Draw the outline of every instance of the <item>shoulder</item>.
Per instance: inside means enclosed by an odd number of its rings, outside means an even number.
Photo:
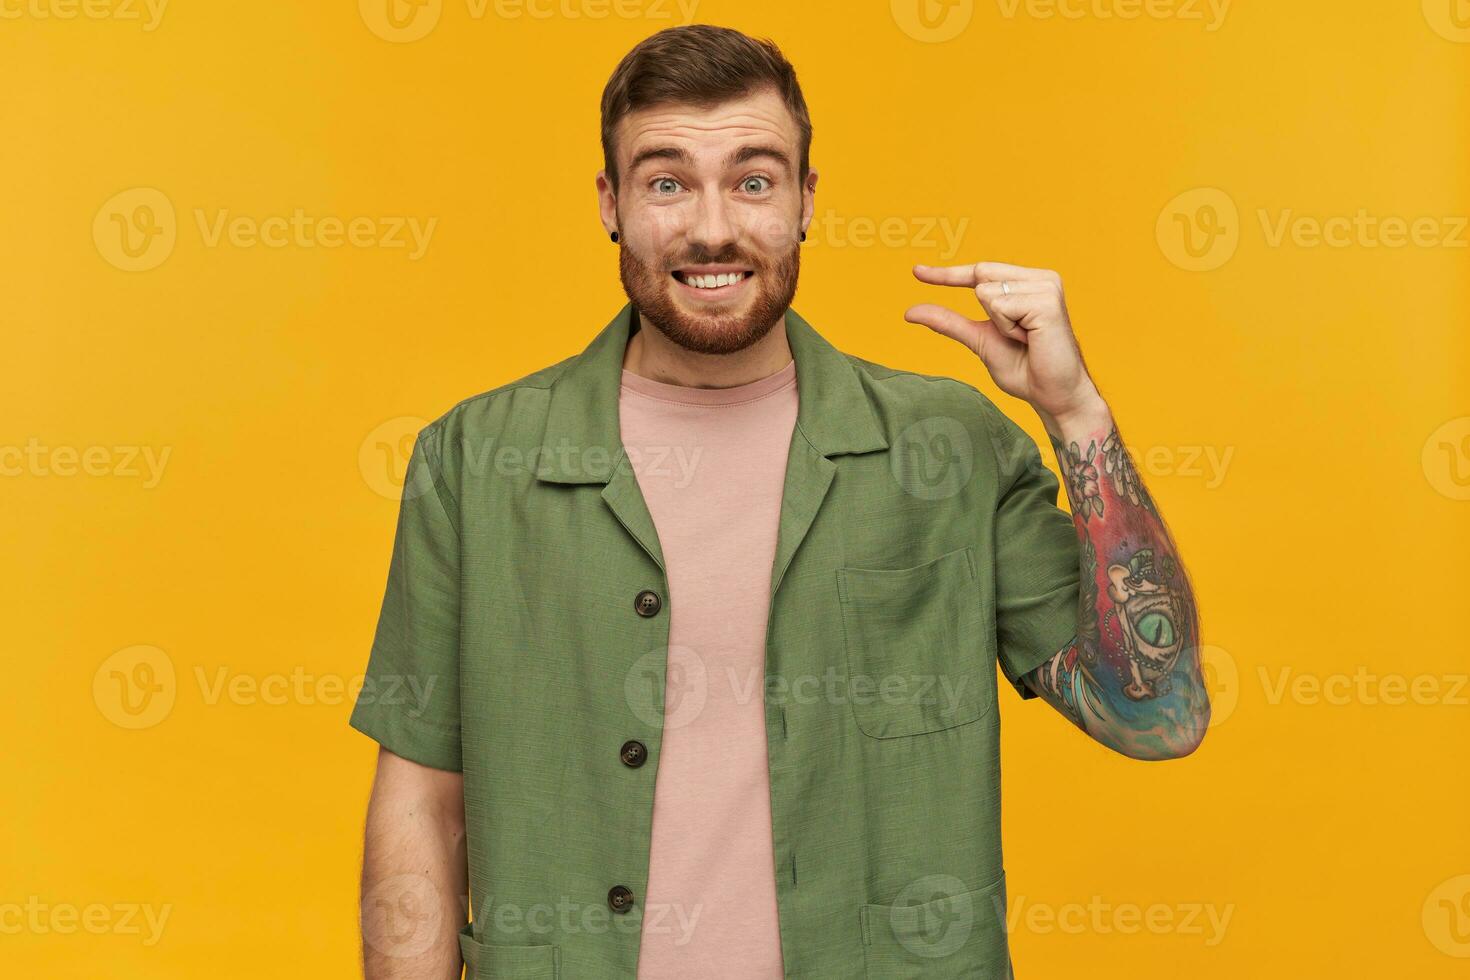
[[[1017,444],[1036,446],[1033,439],[999,408],[990,397],[970,383],[953,377],[927,374],[892,367],[844,353],[884,418],[891,445],[910,427],[921,425],[931,429],[957,424],[975,439],[981,440],[1001,454],[1014,456]]]
[[[538,438],[549,400],[550,387],[576,357],[572,356],[490,389],[463,398],[423,427],[418,437],[441,452],[458,443],[480,439],[517,442],[522,435],[531,439]]]

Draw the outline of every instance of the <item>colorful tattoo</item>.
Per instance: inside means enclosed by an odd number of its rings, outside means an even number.
[[[1193,751],[1208,724],[1209,706],[1198,662],[1198,620],[1193,594],[1166,527],[1115,426],[1105,434],[1090,433],[1085,454],[1075,440],[1066,445],[1052,435],[1081,542],[1079,626],[1075,640],[1025,677],[1030,686],[1091,736],[1135,758],[1172,758]]]

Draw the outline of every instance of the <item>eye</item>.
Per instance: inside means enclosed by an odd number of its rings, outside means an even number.
[[[660,177],[655,179],[652,185],[656,194],[672,194],[679,186],[678,181],[671,177]],[[666,185],[673,185],[673,188],[666,188]]]
[[[767,177],[759,175],[753,175],[746,178],[742,183],[743,189],[750,193],[758,194],[769,188],[772,184],[771,180]]]

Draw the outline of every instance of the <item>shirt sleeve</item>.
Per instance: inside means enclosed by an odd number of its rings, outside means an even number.
[[[348,723],[395,754],[427,766],[452,771],[461,770],[459,695],[459,540],[456,503],[444,483],[438,451],[439,431],[432,425],[418,433],[407,467],[384,595],[362,689]]]
[[[994,521],[996,625],[999,663],[1004,675],[1024,700],[1038,696],[1020,679],[1069,644],[1077,634],[1080,546],[1071,514],[1057,506],[1060,484],[1055,475],[1043,465],[1035,440],[992,405],[988,406],[1001,488]]]

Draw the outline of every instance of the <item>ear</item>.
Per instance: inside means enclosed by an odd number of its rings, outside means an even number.
[[[607,234],[619,230],[616,206],[616,195],[606,174],[605,169],[600,169],[596,176],[596,185],[598,193],[600,219]]]
[[[802,195],[802,215],[800,225],[800,231],[807,231],[814,216],[814,195],[819,174],[815,169],[811,169],[803,186]]]

